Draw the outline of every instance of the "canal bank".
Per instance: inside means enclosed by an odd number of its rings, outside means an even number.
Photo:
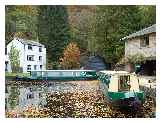
[[[150,96],[151,97],[154,99],[155,99],[156,102],[156,77],[154,76],[139,76],[139,81],[140,89],[144,91],[146,97]]]
[[[153,102],[151,104],[153,105],[152,109],[153,113],[152,111],[151,116],[155,117],[156,115],[156,77],[154,76],[139,76],[139,79],[140,89],[145,92],[144,93],[145,99],[148,99],[149,102]],[[145,106],[149,108],[149,104],[145,104],[147,105]]]

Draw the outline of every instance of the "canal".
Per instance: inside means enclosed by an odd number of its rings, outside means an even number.
[[[71,117],[73,118],[78,117],[85,118],[83,117],[91,118],[104,117],[108,118],[125,117],[153,117],[153,111],[155,111],[155,103],[153,99],[149,97],[146,98],[144,103],[142,107],[138,112],[134,112],[130,110],[124,110],[116,109],[108,105],[99,87],[99,81],[95,80],[91,81],[59,81],[45,82],[47,81],[41,82],[24,82],[6,81],[5,100],[5,107],[6,111],[5,113],[6,117],[29,117],[34,118],[38,117],[40,118],[44,117],[57,118],[63,118]]]

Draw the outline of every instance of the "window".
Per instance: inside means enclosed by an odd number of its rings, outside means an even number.
[[[31,70],[31,65],[27,65],[27,70]]]
[[[107,80],[104,80],[104,83],[108,85],[110,81],[111,76],[109,75],[105,75],[105,79]]]
[[[34,65],[34,70],[38,69],[37,68],[37,65]]]
[[[39,61],[42,61],[42,56],[39,56]]]
[[[5,61],[5,71],[8,71],[8,61]]]
[[[42,47],[39,47],[39,52],[42,52]]]
[[[142,36],[140,39],[140,46],[143,47],[149,46],[149,35],[144,35],[146,36]]]
[[[5,48],[5,55],[7,55],[7,48]]]
[[[28,46],[28,50],[32,50],[32,45],[29,44]]]
[[[34,55],[27,55],[27,60],[30,61],[34,61]]]
[[[119,79],[119,88],[118,86],[119,90],[120,91],[128,91],[130,88],[130,76],[128,75],[123,75],[125,76],[120,76]]]
[[[42,69],[42,65],[40,65],[40,69]]]

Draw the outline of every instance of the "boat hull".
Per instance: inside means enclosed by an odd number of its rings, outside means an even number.
[[[138,110],[140,108],[144,101],[144,95],[143,91],[137,92],[130,92],[132,91],[124,92],[109,92],[109,91],[105,93],[104,94],[107,99],[108,103],[114,107],[123,108],[130,108],[134,110]]]
[[[113,101],[109,104],[117,108],[125,108],[135,110],[141,109],[140,108],[142,104],[142,102],[134,97],[130,97],[130,98],[121,99],[119,100]]]

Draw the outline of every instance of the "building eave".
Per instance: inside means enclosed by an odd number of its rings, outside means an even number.
[[[17,40],[23,44],[26,45],[31,44],[33,46],[39,46],[46,47],[44,45],[38,42],[31,40],[29,40],[25,41],[25,40],[20,38],[16,38],[16,40]]]
[[[156,24],[155,24],[151,26],[143,29],[134,33],[131,34],[125,37],[124,37],[121,39],[119,39],[123,41],[129,39],[134,38],[148,34],[155,33],[156,33]]]

